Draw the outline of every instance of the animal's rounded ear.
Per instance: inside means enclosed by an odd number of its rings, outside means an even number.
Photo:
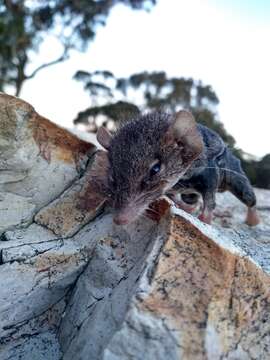
[[[108,130],[104,127],[103,126],[98,129],[96,137],[99,144],[103,146],[104,148],[108,150],[109,147],[111,142],[112,136]]]
[[[177,112],[172,123],[172,131],[176,142],[183,146],[184,154],[187,161],[194,159],[199,156],[203,149],[203,141],[199,131],[197,127],[197,124],[193,116],[190,112],[185,110],[180,110],[182,111]]]

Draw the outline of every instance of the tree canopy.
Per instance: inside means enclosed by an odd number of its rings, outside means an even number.
[[[152,110],[163,109],[170,112],[174,112],[183,108],[191,110],[194,114],[199,122],[216,130],[229,145],[234,146],[235,142],[234,138],[228,133],[221,122],[217,119],[216,107],[219,103],[219,99],[210,85],[204,85],[201,81],[197,81],[191,78],[177,77],[169,77],[164,71],[156,72],[143,72],[134,74],[127,78],[116,78],[110,71],[97,71],[90,73],[83,71],[78,71],[74,76],[76,80],[81,81],[91,97],[92,106],[80,112],[74,122],[75,124],[91,122],[93,125],[95,118],[99,115],[105,115],[108,119],[112,119],[116,122],[122,121],[137,114],[139,110],[143,111]],[[134,103],[129,102],[133,97]]]
[[[70,54],[70,50],[74,49],[80,51],[85,50],[90,41],[94,39],[98,26],[105,25],[108,16],[112,8],[118,4],[123,4],[135,9],[149,9],[155,4],[156,0],[52,0],[48,1],[32,0],[0,0],[0,90],[4,90],[9,85],[15,88],[15,94],[19,95],[25,81],[32,78],[40,71],[45,68],[66,60]],[[62,52],[58,57],[47,63],[43,63],[31,72],[27,72],[27,66],[31,60],[31,52],[36,52],[47,35],[55,36],[62,45]]]

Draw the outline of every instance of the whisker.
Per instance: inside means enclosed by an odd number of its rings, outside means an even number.
[[[215,167],[211,167],[207,166],[207,167],[202,166],[195,169],[197,169],[203,168],[204,169],[215,169],[219,168],[218,169],[226,171],[237,175],[244,178],[245,180],[246,178],[246,176],[241,174],[241,173],[238,172],[230,169],[228,168]]]
[[[149,211],[155,214],[159,215],[159,212],[151,208],[147,208],[146,211]]]
[[[142,214],[139,215],[142,216],[148,219],[148,217],[144,211]]]

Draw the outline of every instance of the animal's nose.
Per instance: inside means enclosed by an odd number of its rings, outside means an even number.
[[[128,217],[124,214],[118,214],[116,215],[115,215],[113,219],[114,223],[116,223],[118,225],[124,225],[129,223],[130,221]]]

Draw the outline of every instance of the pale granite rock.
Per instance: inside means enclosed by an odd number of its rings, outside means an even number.
[[[40,211],[35,217],[35,222],[44,226],[45,226],[58,236],[66,237],[74,235],[81,228],[95,217],[101,210],[105,202],[105,198],[98,192],[96,180],[94,176],[96,168],[105,176],[106,168],[101,165],[99,169],[99,163],[104,164],[104,160],[107,161],[105,151],[98,151],[93,157],[93,158],[85,172],[85,174],[60,196],[54,201]]]
[[[17,98],[0,93],[0,172],[1,176],[0,185],[0,233],[7,229],[29,224],[35,212],[59,196],[84,170],[90,156],[95,150],[95,146],[83,141],[37,114],[32,106]]]
[[[245,212],[243,205],[229,193],[219,194],[213,226],[203,224],[195,217],[175,208],[170,213],[168,204],[164,199],[157,203],[152,213],[127,226],[115,226],[108,210],[104,210],[105,198],[102,187],[108,163],[106,152],[96,151],[94,146],[81,140],[38,115],[30,105],[16,98],[0,94],[0,305],[0,360],[176,360],[258,360],[270,358],[270,191],[256,189],[259,213],[262,221],[258,227],[250,228],[244,224]]]
[[[109,260],[116,257],[111,254],[109,244],[101,245],[77,283],[60,328],[60,340],[65,360],[73,359],[76,353],[79,360],[87,359],[87,354],[92,354],[91,359],[115,360],[134,359],[144,360],[165,359],[267,359],[270,353],[270,286],[269,267],[270,231],[265,229],[264,224],[252,231],[246,226],[241,230],[224,229],[203,224],[198,220],[180,210],[176,210],[177,215],[169,219],[165,217],[160,224],[155,226],[155,232],[150,233],[147,253],[144,248],[137,262],[137,278],[134,282],[134,269],[130,269],[128,275],[118,277],[118,283],[110,278],[119,265]],[[112,284],[108,291],[108,281]],[[256,239],[250,236],[256,233]],[[94,271],[100,272],[99,277]]]
[[[73,238],[56,235],[47,227],[39,225],[33,222],[34,217],[40,209],[58,197],[83,175],[95,152],[95,146],[80,139],[38,115],[30,105],[19,99],[0,93],[0,252],[0,359],[29,359],[30,353],[32,359],[52,359],[61,352],[56,337],[56,329],[64,309],[63,305],[55,321],[51,315],[53,309],[63,302],[74,283],[87,264],[96,242],[87,225]],[[97,214],[89,205],[88,210],[94,218]],[[82,209],[77,215],[82,217]],[[96,207],[100,208],[97,200]]]

